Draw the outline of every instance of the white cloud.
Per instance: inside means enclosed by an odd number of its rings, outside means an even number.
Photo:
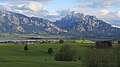
[[[59,20],[64,17],[65,17],[65,15],[71,11],[64,9],[65,10],[60,10],[49,12],[49,14],[43,17],[46,19],[50,19],[48,20],[53,21]]]
[[[120,6],[120,0],[95,0],[97,1],[93,3],[99,6],[101,5],[102,6]]]
[[[8,3],[19,2],[17,3],[22,2],[27,2],[32,1],[45,3],[46,2],[53,1],[51,0],[0,0],[0,2],[5,3],[7,3],[10,2]]]
[[[38,0],[35,1],[27,1],[27,0],[24,0],[24,1],[18,1],[18,2],[15,2],[13,1],[13,2],[10,2],[8,4],[2,4],[0,6],[0,8],[8,11],[19,13],[32,17],[31,16],[42,17],[49,13],[48,12],[42,9],[44,8],[44,5],[41,2],[38,2]],[[47,2],[48,0],[46,0]],[[40,0],[39,0],[40,1]],[[42,0],[41,0],[42,1]]]
[[[108,23],[113,24],[120,25],[120,0],[76,0],[79,4],[79,6],[75,8],[70,9],[72,10],[76,10],[83,13],[91,15],[95,15],[96,16],[100,19],[103,20]]]
[[[4,6],[4,9],[8,11],[12,11],[12,8],[8,6]]]
[[[59,10],[55,9],[58,11],[52,10],[54,11],[50,12],[46,10],[44,10],[44,6],[47,4],[48,4],[49,1],[54,1],[52,0],[2,0],[0,1],[1,3],[0,8],[5,9],[9,11],[20,13],[24,14],[28,16],[33,16],[45,18],[50,20],[55,21],[57,19],[59,19],[63,17],[70,11],[77,11],[81,13],[84,13],[90,15],[94,15],[98,17],[99,19],[104,20],[109,23],[115,24],[119,24],[120,25],[120,0],[77,0],[77,4],[78,4],[80,5],[75,5],[75,7],[72,7],[68,9],[57,9]]]
[[[103,12],[103,10],[108,10],[108,8],[96,8],[84,7],[73,7],[75,8],[71,8],[70,11],[76,11],[82,13],[94,15],[95,14],[100,14],[98,13]]]
[[[48,2],[52,0],[8,0],[8,3],[7,0],[4,1],[0,1],[1,3],[0,4],[3,5],[5,7],[7,6],[8,9],[8,7],[12,9],[14,13],[15,10],[23,10],[24,11],[24,10],[39,11],[43,10],[44,7],[44,5],[43,5],[45,2]],[[3,3],[2,3],[3,2]],[[6,3],[5,2],[6,2]],[[43,2],[44,2],[44,3]]]
[[[27,9],[34,11],[38,11],[42,10],[44,6],[43,7],[42,3],[38,2],[32,2],[34,1],[31,2],[27,5],[26,6]]]
[[[87,15],[92,15],[97,16],[97,18],[102,20],[106,22],[111,24],[120,25],[120,11],[113,11],[112,8],[108,8],[104,7],[105,8],[100,8],[86,7],[73,7],[75,8],[71,8],[70,11],[75,11],[86,14]]]
[[[111,11],[107,9],[106,9],[102,9],[100,12],[104,14],[107,14]]]
[[[12,8],[6,5],[7,6],[0,5],[0,9],[10,11],[12,11]]]
[[[60,14],[56,11],[53,11],[48,14],[50,15],[56,15],[56,16]]]
[[[120,18],[120,11],[119,11],[115,13],[117,14],[116,15]]]
[[[115,6],[120,6],[120,0],[76,0],[79,4],[80,2],[80,6],[82,3],[82,7],[84,5],[85,6],[98,7],[102,7]]]

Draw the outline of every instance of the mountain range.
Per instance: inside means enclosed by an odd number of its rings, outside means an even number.
[[[43,18],[33,17],[28,17],[24,15],[20,14],[7,11],[1,10],[0,11],[0,33],[10,33],[25,34],[58,34],[60,32],[66,32],[66,30],[63,30],[58,27],[59,26],[54,25],[51,21],[42,19]]]
[[[86,15],[82,13],[76,12],[74,11],[67,14],[65,14],[67,15],[59,20],[54,21],[56,22],[52,22],[48,20],[42,19],[44,18],[33,17],[29,17],[22,14],[16,13],[11,12],[3,10],[0,10],[0,33],[5,34],[7,33],[12,34],[38,34],[42,35],[41,34],[51,35],[55,34],[53,35],[61,35],[66,36],[77,39],[82,38],[120,38],[119,36],[120,34],[120,28],[118,28],[99,19],[95,16]]]
[[[80,37],[85,38],[83,37],[90,38],[118,38],[119,40],[120,36],[120,28],[118,28],[99,19],[95,16],[85,15],[85,14],[73,11],[73,12],[68,13],[67,15],[59,20],[56,21],[55,24],[62,29],[65,29],[69,32],[65,35],[70,35],[76,38]]]

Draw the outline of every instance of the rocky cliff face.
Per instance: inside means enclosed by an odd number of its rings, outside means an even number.
[[[24,15],[16,13],[8,12],[9,11],[0,10],[0,33],[20,33],[31,34],[29,33],[38,34],[49,34],[47,33],[54,34],[58,34],[60,32],[66,32],[66,30],[63,30],[58,27],[51,22],[52,21],[41,19],[43,18],[32,17],[28,17]]]
[[[113,27],[113,26],[97,18],[96,17],[96,16],[85,15],[82,13],[76,12],[72,12],[68,13],[65,17],[61,18],[61,20],[58,20],[55,22],[54,23],[48,20],[42,19],[43,18],[33,17],[28,17],[24,15],[20,14],[7,11],[1,10],[0,11],[0,34],[3,33],[3,34],[6,33],[28,34],[56,34],[63,35],[71,37],[79,38],[81,37],[85,38],[83,37],[90,38],[120,38],[119,36],[120,34],[120,28]]]
[[[102,37],[102,38],[109,37],[119,36],[120,33],[120,29],[116,28],[109,24],[99,19],[95,16],[85,15],[83,13],[75,12],[74,11],[69,13],[64,17],[60,19],[62,20],[57,20],[55,23],[56,25],[62,29],[64,29],[68,30],[69,35],[73,34],[73,36],[76,35],[74,36],[80,35],[80,36],[93,38]],[[119,32],[117,32],[118,30]],[[115,33],[116,32],[118,33]]]
[[[111,25],[106,23],[103,21],[96,18],[96,16],[85,15],[82,13],[70,12],[72,13],[67,14],[65,17],[60,20],[59,20],[54,23],[60,27],[60,28],[69,30],[70,32],[71,29],[75,30],[79,32],[92,31],[99,29],[100,30],[105,30],[109,28],[113,28],[112,27]]]

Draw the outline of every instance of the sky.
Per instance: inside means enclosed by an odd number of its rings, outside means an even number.
[[[9,11],[23,14],[27,16],[31,17],[33,16],[42,18],[51,20],[52,21],[58,20],[63,17],[68,13],[74,11],[81,12],[79,13],[84,13],[86,15],[93,15],[102,20],[108,23],[116,25],[120,25],[120,0],[0,0],[0,9],[1,9]]]

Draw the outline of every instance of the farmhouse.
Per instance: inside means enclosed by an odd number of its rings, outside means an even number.
[[[34,42],[32,41],[23,41],[19,42],[15,42],[18,44],[34,44]]]

